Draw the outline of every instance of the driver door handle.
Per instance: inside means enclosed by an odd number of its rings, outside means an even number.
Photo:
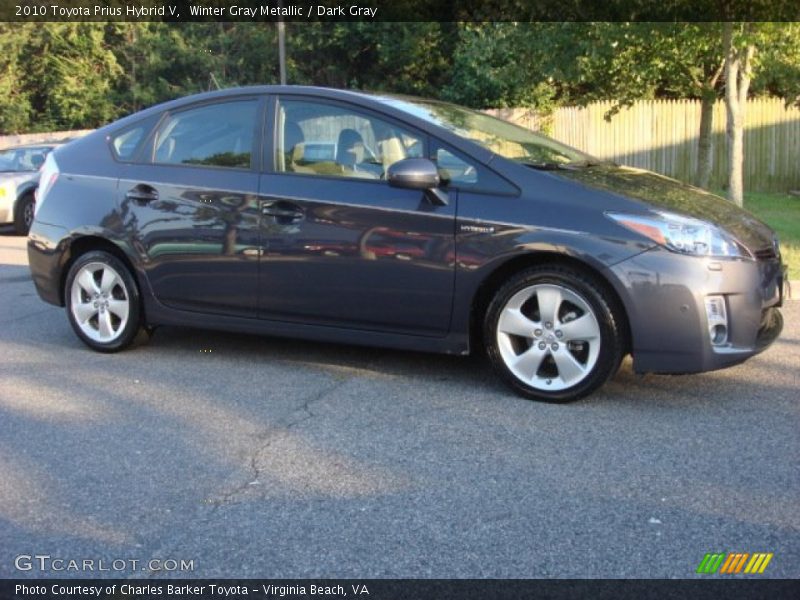
[[[139,205],[143,205],[152,201],[156,201],[159,197],[158,192],[155,188],[146,184],[138,184],[127,192],[125,197]]]
[[[262,204],[262,215],[273,217],[279,224],[293,224],[301,221],[304,217],[304,212],[300,207],[293,203],[282,201],[268,202]]]

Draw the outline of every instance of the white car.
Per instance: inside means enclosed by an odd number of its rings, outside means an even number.
[[[34,217],[35,193],[38,186],[40,175],[40,170],[48,153],[57,146],[53,144],[42,144],[38,145],[22,146],[0,150],[0,224],[13,223],[17,233],[21,235],[27,235]]]

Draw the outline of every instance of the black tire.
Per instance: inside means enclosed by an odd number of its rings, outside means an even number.
[[[74,331],[85,344],[94,350],[107,353],[116,352],[130,346],[142,331],[140,295],[135,280],[126,265],[116,257],[106,251],[90,251],[78,257],[70,268],[65,283],[64,294],[67,316]],[[106,276],[110,278],[105,292],[102,285]],[[94,311],[95,315],[83,320],[83,316],[89,315]],[[123,303],[127,308],[122,319]],[[88,278],[76,283],[77,277]],[[83,286],[80,282],[89,282]]]
[[[27,235],[33,222],[34,204],[34,197],[32,193],[27,193],[20,198],[16,204],[14,218],[14,224],[15,232],[19,235]]]
[[[617,372],[625,352],[625,337],[621,312],[614,297],[598,279],[587,272],[567,266],[538,266],[521,271],[510,278],[495,294],[485,314],[483,336],[486,351],[492,365],[502,380],[523,397],[534,400],[557,403],[573,401],[589,394],[600,387]],[[555,307],[555,318],[551,321],[542,317],[547,308],[543,311],[539,302]],[[517,311],[523,315],[522,321],[516,318]],[[530,359],[522,360],[524,353]],[[562,376],[562,363],[566,367]]]

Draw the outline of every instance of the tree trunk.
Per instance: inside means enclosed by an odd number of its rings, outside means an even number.
[[[744,160],[743,119],[741,108],[736,105],[728,105],[727,110],[728,165],[728,199],[739,206],[743,206],[743,164]]]
[[[723,41],[725,52],[725,97],[727,120],[728,158],[728,198],[739,206],[743,205],[744,126],[745,110],[752,66],[752,59],[755,52],[755,47],[749,43],[741,50],[735,46],[733,38],[733,23],[725,22],[723,30]]]
[[[701,114],[698,144],[698,165],[695,184],[699,187],[705,189],[709,188],[712,165],[712,139],[714,106],[716,97],[713,89],[704,91],[701,101]]]

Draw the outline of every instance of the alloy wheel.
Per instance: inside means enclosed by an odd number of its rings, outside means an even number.
[[[122,277],[114,268],[101,262],[90,262],[80,268],[73,280],[71,288],[71,302],[70,309],[75,322],[82,332],[93,341],[101,343],[114,342],[125,330],[131,310],[130,294]]]
[[[496,341],[501,358],[510,372],[521,382],[537,390],[546,391],[558,391],[571,388],[582,382],[592,371],[600,355],[601,335],[598,319],[587,300],[574,291],[563,286],[549,283],[527,286],[510,298],[501,310],[496,329]]]

